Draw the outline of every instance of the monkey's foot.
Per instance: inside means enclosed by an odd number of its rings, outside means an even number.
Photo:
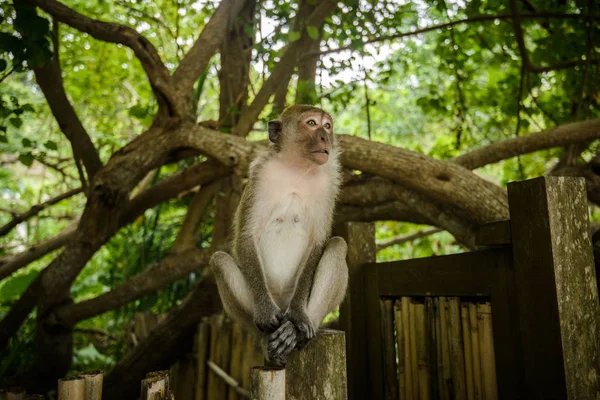
[[[294,325],[291,321],[285,321],[279,328],[279,329],[267,337],[267,347],[266,347],[269,359],[283,359],[285,365],[285,357],[296,347],[297,337],[297,331]]]

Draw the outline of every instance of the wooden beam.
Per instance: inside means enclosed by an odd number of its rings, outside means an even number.
[[[515,277],[521,335],[520,339],[524,368],[525,399],[592,399],[600,397],[600,312],[590,234],[585,182],[583,178],[561,177],[542,177],[527,181],[509,184],[508,188],[515,271]]]

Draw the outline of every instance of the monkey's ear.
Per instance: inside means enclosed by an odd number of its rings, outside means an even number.
[[[268,130],[269,140],[273,143],[278,143],[281,135],[282,127],[282,123],[277,120],[273,120],[268,122]]]

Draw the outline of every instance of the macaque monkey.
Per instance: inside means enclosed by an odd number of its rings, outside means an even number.
[[[330,238],[334,208],[341,180],[339,158],[331,116],[321,109],[306,105],[294,105],[286,109],[279,118],[267,124],[271,149],[251,164],[248,182],[235,215],[232,255],[219,251],[212,256],[211,264],[225,310],[234,318],[256,328],[264,334],[263,343],[266,361],[284,367],[286,355],[294,348],[300,349],[313,338],[325,315],[335,309],[345,297],[348,279],[348,271],[345,259],[347,248],[345,241],[339,237]]]

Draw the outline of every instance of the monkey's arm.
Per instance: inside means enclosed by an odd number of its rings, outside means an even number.
[[[307,314],[308,300],[312,290],[315,272],[322,254],[322,248],[316,246],[310,252],[302,270],[294,291],[286,317],[295,325],[299,332],[298,339],[299,342],[307,342],[315,336],[315,332],[319,326],[313,326],[310,319]]]
[[[253,321],[257,328],[263,332],[272,332],[280,326],[283,319],[283,313],[275,303],[272,298],[267,286],[263,270],[262,263],[258,254],[253,238],[247,235],[241,235],[238,242],[238,250],[237,248],[239,266],[248,286],[253,299],[254,305]]]

